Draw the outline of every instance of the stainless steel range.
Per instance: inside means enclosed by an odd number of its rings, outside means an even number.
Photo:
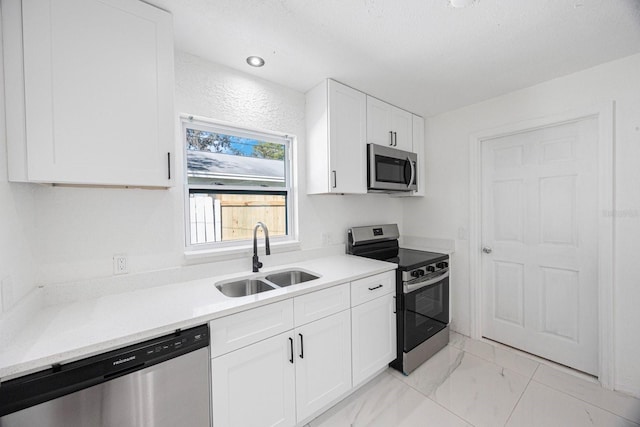
[[[348,238],[347,253],[360,256],[396,263],[398,266],[396,278],[397,358],[390,365],[407,375],[445,346],[449,340],[449,259],[447,254],[400,248],[398,243],[399,235],[397,224],[387,224],[374,226],[354,227],[348,230]]]

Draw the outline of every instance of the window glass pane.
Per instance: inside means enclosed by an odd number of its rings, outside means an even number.
[[[245,192],[210,192],[202,190],[191,190],[189,194],[191,244],[195,244],[252,239],[254,226],[259,221],[264,222],[268,229],[270,237],[287,236],[287,193],[264,193],[252,194]]]
[[[196,129],[186,128],[187,160],[188,183],[199,185],[223,185],[273,187],[286,187],[285,172],[286,145],[281,143],[260,140]]]

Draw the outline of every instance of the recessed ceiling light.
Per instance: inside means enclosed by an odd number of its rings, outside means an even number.
[[[258,56],[250,56],[246,58],[246,62],[251,66],[256,67],[262,67],[265,63],[264,59]]]
[[[477,0],[449,0],[449,3],[455,8],[462,8],[470,6],[475,3],[476,3]]]

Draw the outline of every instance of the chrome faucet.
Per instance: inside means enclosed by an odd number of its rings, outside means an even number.
[[[263,262],[259,262],[257,250],[257,229],[262,226],[265,238],[265,247],[266,255],[270,255],[270,248],[268,230],[267,226],[261,222],[257,222],[253,230],[253,267],[252,272],[259,272],[259,268],[263,267]]]

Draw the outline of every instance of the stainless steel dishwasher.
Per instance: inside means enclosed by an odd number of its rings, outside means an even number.
[[[129,427],[173,427],[177,426],[210,427],[210,386],[209,331],[207,325],[203,325],[70,363],[54,366],[50,369],[0,383],[0,427]]]

